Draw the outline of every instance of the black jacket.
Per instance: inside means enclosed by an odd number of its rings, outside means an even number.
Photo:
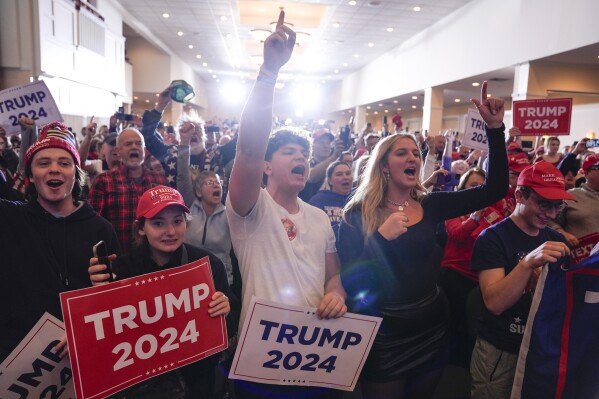
[[[67,217],[56,217],[47,212],[35,201],[27,204],[20,202],[12,202],[0,199],[0,329],[1,333],[0,346],[0,360],[4,360],[46,311],[62,320],[59,292],[67,291],[91,286],[88,273],[89,260],[93,255],[92,246],[102,239],[106,242],[109,253],[120,253],[119,246],[116,234],[110,223],[101,217],[84,201],[77,210]]]

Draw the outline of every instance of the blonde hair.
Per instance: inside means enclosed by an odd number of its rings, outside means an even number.
[[[346,205],[344,209],[344,220],[349,223],[347,216],[350,211],[360,209],[362,213],[362,229],[366,238],[376,231],[379,226],[383,224],[387,217],[385,210],[385,202],[388,189],[388,180],[383,171],[387,163],[388,156],[392,149],[398,141],[405,139],[412,141],[418,149],[420,148],[413,136],[408,134],[396,134],[387,137],[381,140],[374,149],[367,163],[363,177],[355,192]],[[418,176],[416,185],[412,190],[410,194],[411,198],[417,201],[421,200],[426,191],[422,184],[420,176]],[[422,155],[419,151],[420,159]]]

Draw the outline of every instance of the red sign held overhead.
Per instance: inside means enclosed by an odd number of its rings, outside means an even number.
[[[226,325],[224,317],[211,318],[208,313],[208,305],[215,290],[208,257],[184,266],[144,275],[96,287],[62,293],[61,300],[77,398],[103,398],[142,381],[199,360],[223,350],[227,347]]]
[[[572,98],[564,98],[560,99],[545,99],[513,101],[513,125],[519,128],[522,135],[526,136],[555,135],[569,135],[572,109]]]

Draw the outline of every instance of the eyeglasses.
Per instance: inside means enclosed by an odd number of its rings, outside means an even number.
[[[565,208],[567,204],[563,201],[551,201],[542,199],[534,194],[531,194],[529,198],[530,198],[537,204],[541,211],[547,212],[554,209],[557,213],[562,212]]]
[[[203,185],[211,187],[212,186],[217,186],[215,185],[222,186],[222,181],[218,180],[207,180],[203,182]]]

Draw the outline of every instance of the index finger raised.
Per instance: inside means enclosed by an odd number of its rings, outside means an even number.
[[[279,15],[277,23],[276,28],[278,28],[284,25],[284,22],[285,14],[284,10],[281,10]]]
[[[480,98],[481,103],[485,100],[487,99],[487,82],[486,80],[482,83],[481,90],[481,100]]]

